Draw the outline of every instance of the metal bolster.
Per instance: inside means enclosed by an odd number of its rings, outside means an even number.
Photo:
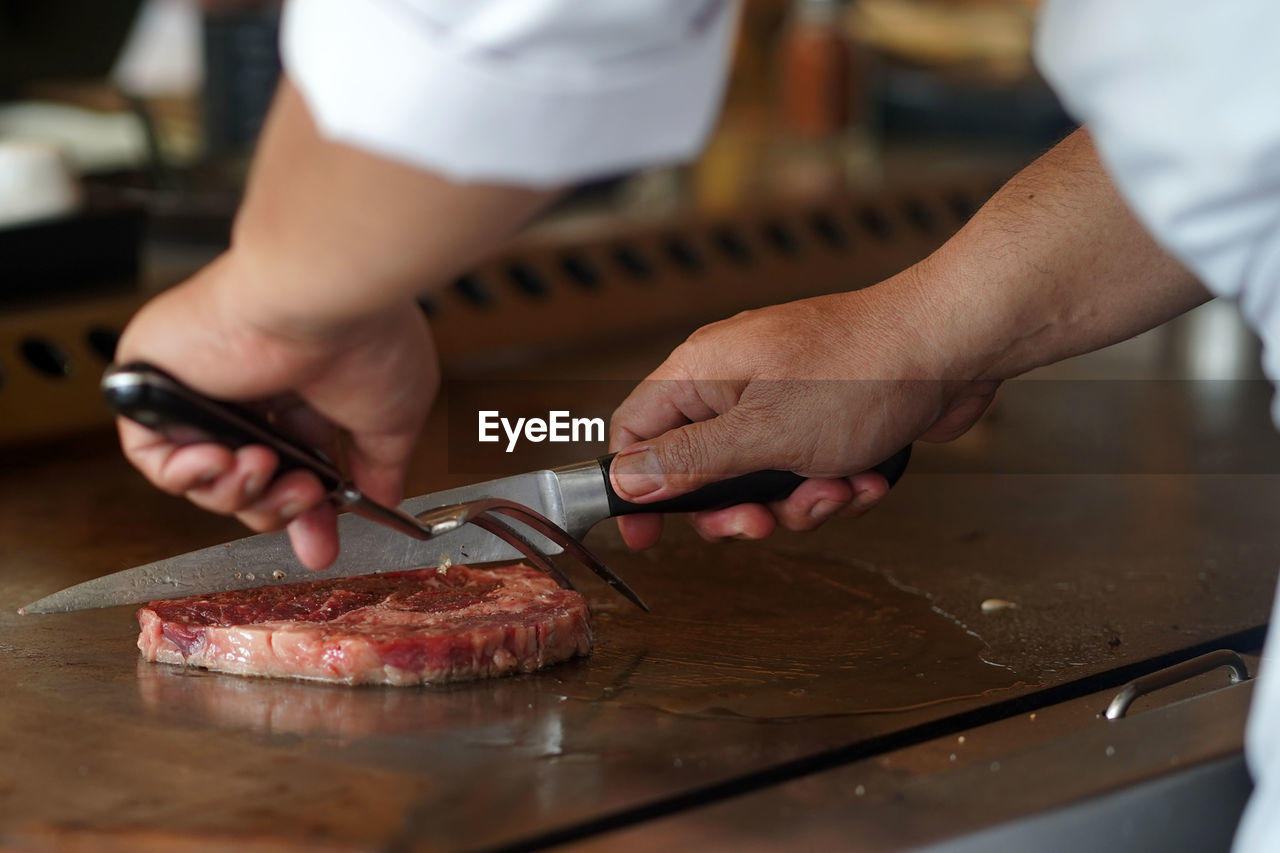
[[[575,537],[582,538],[593,524],[609,516],[609,510],[607,492],[598,462],[593,459],[560,467],[553,470],[558,487],[559,495],[565,514],[565,528]]]
[[[1105,712],[1106,719],[1115,720],[1123,718],[1134,701],[1142,696],[1222,667],[1228,668],[1230,672],[1230,684],[1236,684],[1250,679],[1246,663],[1236,651],[1223,649],[1205,654],[1136,679],[1125,685],[1110,702]]]

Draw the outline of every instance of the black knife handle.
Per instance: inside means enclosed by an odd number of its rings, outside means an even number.
[[[689,493],[666,500],[642,504],[632,503],[620,497],[613,488],[609,475],[610,466],[615,454],[610,454],[597,459],[604,477],[611,517],[642,513],[682,513],[715,510],[743,503],[765,503],[782,499],[791,494],[806,478],[788,471],[772,470],[759,471],[713,483]],[[882,474],[892,487],[905,472],[911,453],[910,444],[872,469]]]
[[[250,444],[267,446],[275,452],[279,461],[276,475],[298,469],[308,470],[317,477],[328,491],[337,492],[345,486],[345,479],[340,471],[321,453],[286,436],[257,412],[236,404],[212,399],[195,391],[164,371],[150,364],[136,362],[107,368],[100,386],[108,405],[115,412],[163,435],[169,440],[181,445],[213,441],[234,450]]]

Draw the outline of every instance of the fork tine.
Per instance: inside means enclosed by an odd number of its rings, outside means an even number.
[[[444,533],[463,523],[472,523],[501,538],[533,562],[536,566],[559,580],[564,587],[573,588],[571,581],[550,562],[533,544],[511,527],[509,523],[495,517],[498,513],[516,519],[557,544],[617,591],[647,613],[650,609],[625,582],[610,570],[589,550],[566,531],[544,516],[526,505],[502,498],[486,498],[459,504],[437,508],[418,514],[418,519],[438,533]],[[447,529],[436,531],[436,526],[447,522],[451,523]]]
[[[491,510],[517,518],[564,548],[604,581],[643,610],[649,613],[649,608],[639,596],[619,577],[610,570],[595,555],[563,529],[539,513],[519,503],[503,501],[501,506],[494,506]]]
[[[526,538],[501,520],[486,514],[479,514],[469,519],[470,523],[498,537],[519,551],[539,569],[556,579],[561,587],[574,589],[572,582],[561,571]]]

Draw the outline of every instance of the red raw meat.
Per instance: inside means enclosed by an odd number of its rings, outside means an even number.
[[[246,675],[310,679],[351,684],[407,685],[461,680],[530,671],[591,651],[588,607],[580,594],[559,587],[549,576],[529,566],[517,565],[490,570],[453,566],[446,571],[427,569],[257,588],[152,603],[137,612],[141,630],[138,645],[145,659]]]

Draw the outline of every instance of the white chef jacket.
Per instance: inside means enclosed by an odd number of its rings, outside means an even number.
[[[721,0],[291,0],[283,23],[283,61],[326,136],[458,179],[548,186],[688,157],[699,150],[711,126],[722,89],[736,5]],[[1214,293],[1236,299],[1265,344],[1264,367],[1273,381],[1280,378],[1280,48],[1280,3],[1275,0],[1047,0],[1037,38],[1037,60],[1069,109],[1089,126],[1103,161],[1129,204],[1160,244],[1186,263]],[[1236,843],[1239,853],[1280,850],[1280,679],[1263,676],[1258,687],[1248,733],[1249,760],[1259,786]],[[1278,631],[1268,649],[1280,653]]]
[[[1197,274],[1212,293],[1237,300],[1247,320],[1263,340],[1263,367],[1272,382],[1280,381],[1280,49],[1280,4],[1273,0],[1047,0],[1035,41],[1038,65],[1068,107],[1089,128],[1104,163],[1123,196],[1156,240]],[[1257,786],[1234,844],[1240,853],[1280,850],[1280,670],[1280,631],[1275,631],[1267,647],[1247,730],[1247,756]],[[1273,607],[1272,625],[1280,625],[1280,598]],[[1280,399],[1273,400],[1273,417],[1280,426]]]

